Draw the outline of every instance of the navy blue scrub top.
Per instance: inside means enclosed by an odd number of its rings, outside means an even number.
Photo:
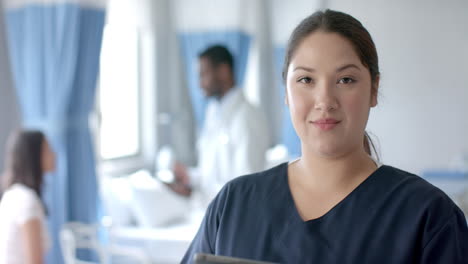
[[[195,254],[200,252],[282,263],[421,263],[468,264],[468,232],[466,219],[462,211],[440,190],[417,176],[390,166],[381,166],[343,200],[320,218],[307,221],[302,220],[296,208],[289,188],[287,172],[289,164],[285,163],[266,171],[237,178],[226,184],[209,206],[204,219],[182,262],[191,263]]]

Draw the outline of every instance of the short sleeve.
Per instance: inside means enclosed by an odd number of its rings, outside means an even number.
[[[464,264],[468,263],[468,233],[467,222],[462,212],[457,207],[455,212],[427,243],[423,249],[421,263],[427,264],[428,263],[441,264],[445,263],[458,264]]]
[[[188,249],[181,263],[192,263],[194,258],[195,254],[200,253],[205,253],[214,254],[216,249],[215,246],[217,233],[219,225],[227,194],[228,187],[224,186],[223,188],[209,205],[205,214],[204,218],[196,235]]]
[[[15,197],[16,204],[15,209],[15,217],[17,225],[21,225],[32,219],[40,219],[43,214],[42,205],[41,207],[40,201],[38,197],[32,190],[22,188],[17,190]]]

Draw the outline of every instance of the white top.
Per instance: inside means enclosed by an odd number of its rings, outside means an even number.
[[[205,206],[212,200],[224,184],[236,177],[255,172],[260,171],[265,169],[265,154],[271,143],[271,138],[266,119],[262,112],[257,108],[250,104],[245,98],[240,88],[233,88],[220,100],[212,100],[207,106],[205,122],[198,143],[198,177],[194,177],[193,172],[191,178],[195,178],[193,184],[201,193],[204,198]]]
[[[37,194],[30,188],[22,184],[15,184],[6,190],[0,202],[0,264],[21,264],[25,263],[24,245],[21,240],[23,236],[20,227],[28,221],[30,220],[37,219],[41,222],[42,230],[43,249],[44,253],[50,246],[50,240],[45,223],[45,215],[43,207]]]

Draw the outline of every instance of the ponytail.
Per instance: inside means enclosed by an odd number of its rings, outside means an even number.
[[[374,143],[369,134],[365,131],[363,142],[364,144],[364,148],[366,152],[369,156],[374,156],[375,159],[378,160],[380,159]]]

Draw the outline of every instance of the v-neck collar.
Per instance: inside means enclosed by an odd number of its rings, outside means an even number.
[[[376,179],[382,172],[385,166],[385,165],[378,166],[378,168],[372,173],[361,183],[339,202],[328,211],[320,217],[308,220],[303,220],[300,215],[292,195],[291,189],[289,183],[289,175],[288,170],[289,164],[284,162],[283,166],[282,181],[283,186],[286,186],[286,194],[288,213],[290,216],[290,220],[292,223],[303,224],[308,224],[319,223],[332,216],[339,210],[339,208],[347,204],[360,190],[364,189]]]

